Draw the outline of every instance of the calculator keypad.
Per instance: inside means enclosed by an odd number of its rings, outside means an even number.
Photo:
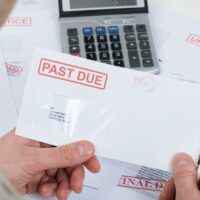
[[[69,46],[69,53],[76,55],[81,55],[81,56],[91,60],[100,61],[104,63],[111,64],[120,67],[136,68],[137,69],[141,67],[145,68],[149,68],[154,66],[153,56],[151,48],[151,45],[149,41],[149,37],[146,24],[131,25],[127,24],[128,25],[118,26],[112,25],[104,26],[100,26],[92,27],[94,26],[83,27],[82,30],[75,28],[71,28],[67,29],[68,42]],[[84,48],[83,50],[82,45]]]

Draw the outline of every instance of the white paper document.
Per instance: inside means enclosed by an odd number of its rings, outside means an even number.
[[[95,200],[93,199],[100,200],[114,200],[130,200],[134,199],[139,200],[155,200],[159,199],[159,195],[161,191],[162,191],[166,181],[168,181],[172,177],[170,173],[163,171],[136,165],[121,162],[107,159],[98,157],[99,161],[101,164],[101,171],[97,174],[92,174],[87,171],[85,179],[82,193],[77,195],[73,193],[70,195],[69,200]],[[30,196],[31,199],[45,199],[35,194]],[[55,198],[51,197],[53,198],[48,198],[48,200],[55,200]]]
[[[38,46],[58,51],[61,51],[61,47],[60,30],[59,22],[58,1],[56,0],[18,0],[15,7],[11,13],[3,27],[1,27],[0,36],[0,43],[2,47],[3,52],[9,75],[9,79],[11,80],[11,84],[14,94],[15,101],[19,111],[23,94],[31,59],[35,46]]]
[[[17,114],[15,106],[14,101],[12,94],[8,77],[6,70],[5,62],[4,62],[1,50],[0,48],[0,137],[5,134],[16,126],[17,120]]]
[[[183,79],[188,80],[199,82],[200,82],[200,67],[199,69],[200,63],[199,59],[200,51],[200,29],[199,27],[200,23],[198,23],[193,20],[194,21],[187,22],[191,25],[187,25],[188,29],[184,28],[180,29],[180,31],[175,34],[172,35],[168,41],[164,44],[160,50],[161,58],[162,56],[163,61],[171,64],[170,70],[172,75],[173,74],[177,76],[176,77]]]
[[[85,139],[92,141],[95,145],[97,150],[97,155],[108,158],[164,170],[169,170],[170,160],[175,153],[182,151],[186,152],[197,158],[199,154],[200,140],[199,135],[200,125],[199,121],[200,115],[200,109],[199,105],[200,97],[200,87],[195,84],[178,81],[156,76],[151,74],[143,73],[130,70],[124,70],[104,64],[43,49],[36,49],[34,54],[18,123],[17,134],[20,135],[55,145],[61,145],[78,140]]]
[[[161,1],[157,0],[149,1],[150,19],[154,40],[155,45],[156,43],[156,52],[158,57],[162,62],[160,64],[162,75],[166,75],[173,78],[199,83],[200,81],[199,75],[200,73],[199,67],[200,63],[198,57],[200,51],[198,47],[200,40],[199,38],[200,34],[200,21],[199,23],[200,15],[198,9],[200,5],[200,1],[196,0],[193,0],[189,2],[185,1],[178,0],[172,1],[165,0]]]

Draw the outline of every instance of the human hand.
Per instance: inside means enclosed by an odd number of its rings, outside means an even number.
[[[5,22],[7,18],[10,13],[10,12],[14,6],[16,2],[16,0],[8,0],[10,1],[6,0],[0,0],[0,26],[2,26]]]
[[[39,142],[20,137],[15,134],[15,129],[0,139],[0,171],[3,172],[12,185],[19,193],[24,194],[38,192],[44,196],[50,196],[55,194],[59,200],[66,200],[70,192],[81,193],[84,177],[84,166],[90,171],[94,173],[98,172],[100,168],[99,164],[94,154],[95,150],[94,145],[86,141],[82,141],[60,147],[50,147],[50,145],[43,144]]]
[[[182,154],[179,154],[174,158],[172,166],[173,170],[173,181],[168,182],[165,186],[163,191],[160,196],[160,200],[200,200],[200,191],[198,190],[197,181],[197,174],[196,167],[192,158],[188,155],[184,153],[180,153]]]

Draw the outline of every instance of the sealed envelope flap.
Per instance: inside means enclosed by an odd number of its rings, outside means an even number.
[[[42,49],[36,49],[33,59],[24,96],[17,128],[16,134],[54,145],[61,145],[82,139],[91,141],[95,144],[98,155],[109,158],[165,170],[168,169],[172,156],[178,152],[183,151],[191,154],[194,158],[198,157],[200,144],[199,139],[200,125],[199,121],[200,117],[200,87],[194,84],[165,78],[146,73],[138,72],[131,70],[127,70],[105,64],[50,51]]]

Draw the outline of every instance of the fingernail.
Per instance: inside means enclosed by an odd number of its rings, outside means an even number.
[[[185,160],[182,160],[178,162],[176,166],[177,167],[183,166],[186,165],[190,165],[190,163],[189,162]]]
[[[94,146],[91,144],[87,143],[83,143],[79,145],[78,144],[78,149],[80,156],[89,156],[94,154]]]
[[[199,165],[200,163],[200,155],[198,161],[197,165]]]

